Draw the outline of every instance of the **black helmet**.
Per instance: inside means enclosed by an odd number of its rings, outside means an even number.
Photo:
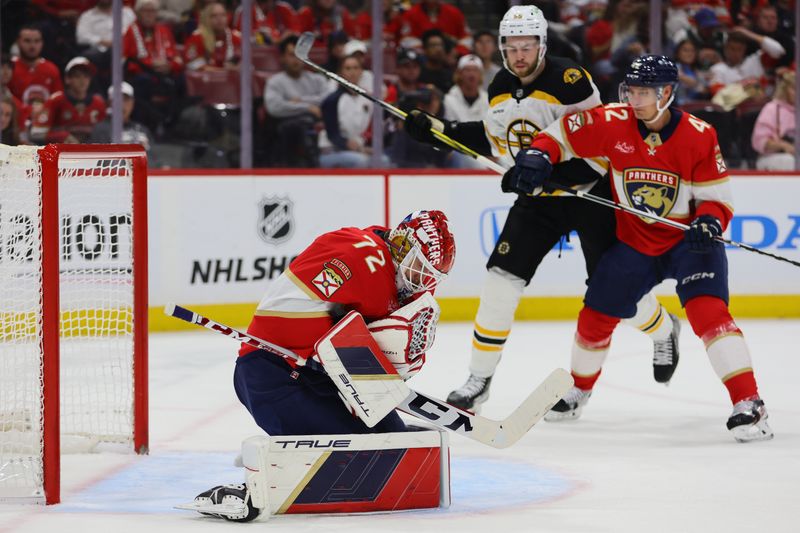
[[[634,60],[626,72],[624,81],[629,86],[657,87],[667,85],[677,86],[678,82],[678,70],[676,64],[669,57],[658,55],[643,55]]]

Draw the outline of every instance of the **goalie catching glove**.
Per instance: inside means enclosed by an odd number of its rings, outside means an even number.
[[[401,377],[406,381],[415,375],[421,369],[425,362],[425,355],[434,342],[436,326],[440,315],[440,307],[430,292],[424,292],[420,297],[386,317],[368,324],[370,332],[386,357],[393,365]]]

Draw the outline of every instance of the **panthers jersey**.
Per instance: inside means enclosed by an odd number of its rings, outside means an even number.
[[[321,235],[305,250],[294,259],[287,270],[272,283],[260,302],[248,329],[248,333],[287,348],[305,358],[312,353],[315,342],[335,324],[336,320],[351,310],[358,311],[368,322],[383,318],[399,308],[395,266],[383,235],[389,229],[373,225],[364,229],[344,228]],[[243,343],[240,352],[241,356],[255,349]]]
[[[592,108],[602,104],[598,90],[588,73],[581,67],[569,59],[557,57],[547,57],[542,71],[531,84],[523,86],[519,78],[504,69],[499,71],[490,85],[488,93],[490,106],[484,125],[494,156],[507,168],[511,167],[518,152],[530,146],[536,135],[557,120],[567,114]],[[608,163],[599,158],[581,163],[575,162],[562,168],[557,167],[554,178],[561,183],[558,174],[570,174],[568,181],[593,182],[606,173]],[[583,174],[582,178],[574,174]]]
[[[692,115],[671,107],[669,123],[659,132],[648,131],[636,117],[628,104],[611,104],[564,117],[550,126],[534,141],[533,146],[548,152],[552,162],[578,157],[604,157],[609,159],[613,200],[638,210],[686,224],[703,214],[715,216],[725,228],[734,214],[728,172],[719,147],[715,130],[712,126]],[[653,219],[617,211],[617,238],[642,253],[653,256],[661,255],[683,239],[683,230],[655,222]]]

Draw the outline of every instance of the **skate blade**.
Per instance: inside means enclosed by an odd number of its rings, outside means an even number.
[[[583,406],[581,406],[576,409],[572,411],[568,412],[549,411],[544,417],[545,421],[550,422],[564,422],[577,420],[581,415]]]
[[[245,511],[245,504],[234,504],[228,503],[214,504],[209,502],[195,501],[190,503],[175,505],[174,509],[193,511],[205,514],[220,515],[238,515]]]
[[[735,427],[730,430],[737,442],[744,443],[770,440],[775,436],[766,421],[763,419],[755,424]]]

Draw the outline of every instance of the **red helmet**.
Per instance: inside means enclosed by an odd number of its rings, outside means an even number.
[[[446,276],[452,268],[455,257],[455,240],[448,227],[448,220],[444,213],[437,210],[427,211],[423,210],[411,213],[393,230],[389,233],[388,240],[391,253],[405,287],[415,293],[433,290]]]

